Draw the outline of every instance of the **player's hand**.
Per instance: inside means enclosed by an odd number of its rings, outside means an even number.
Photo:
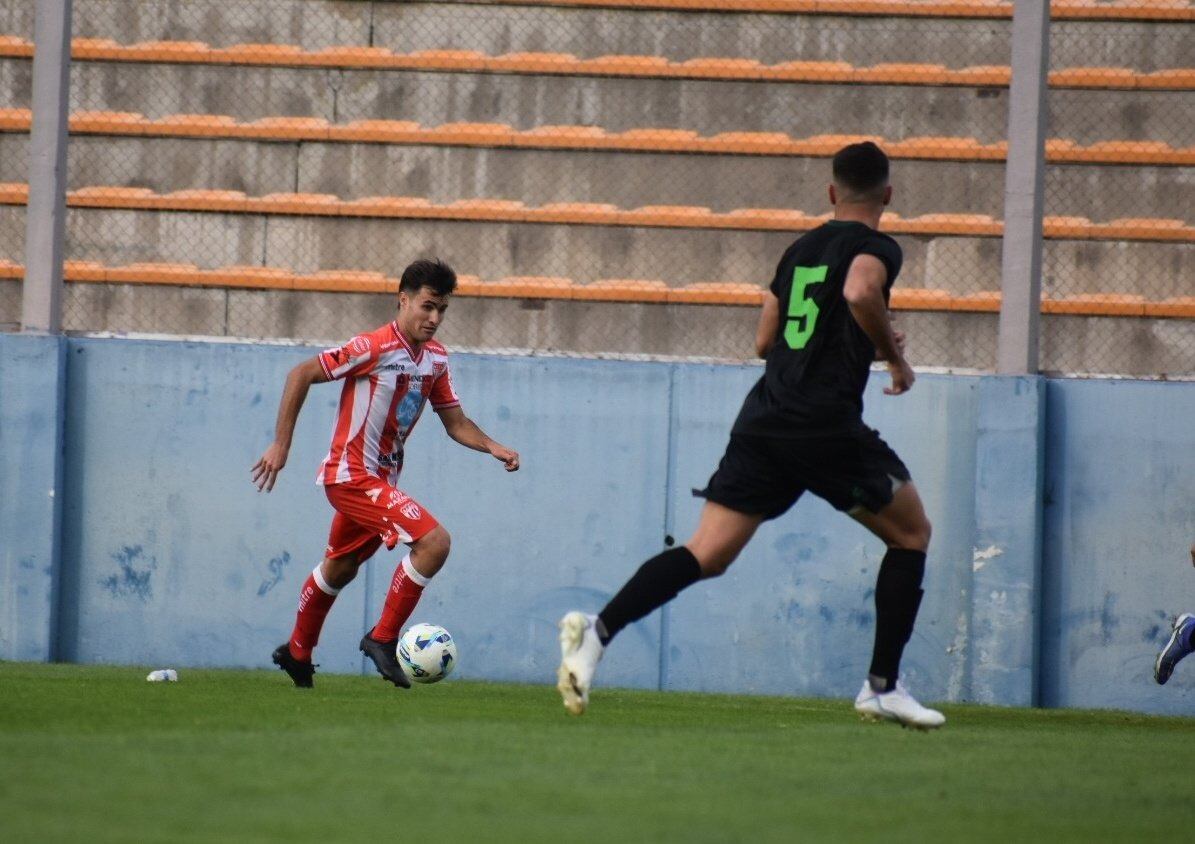
[[[899,395],[908,391],[912,386],[915,380],[915,373],[902,356],[898,361],[888,361],[888,367],[891,377],[891,386],[884,388],[883,392],[887,395]]]
[[[504,464],[506,471],[511,472],[518,471],[520,464],[519,454],[513,450],[495,443],[489,448],[489,453]]]
[[[272,490],[279,473],[286,464],[288,455],[288,449],[275,441],[252,468],[252,482],[259,490],[268,492]]]

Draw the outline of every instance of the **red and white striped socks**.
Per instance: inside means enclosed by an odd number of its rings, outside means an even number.
[[[326,617],[340,590],[330,586],[324,578],[320,563],[306,580],[301,591],[295,626],[290,637],[289,646],[290,653],[295,659],[310,662]]]
[[[409,618],[430,578],[419,573],[414,567],[409,553],[396,568],[390,587],[387,593],[381,617],[369,635],[374,641],[385,642],[396,640],[402,627]]]

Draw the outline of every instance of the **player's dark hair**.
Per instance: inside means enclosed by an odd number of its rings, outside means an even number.
[[[835,154],[832,165],[833,179],[842,194],[841,200],[849,202],[883,201],[883,193],[889,181],[889,158],[875,143],[868,141],[845,146]]]
[[[456,290],[457,278],[455,272],[449,265],[438,259],[421,259],[410,264],[402,273],[399,291],[414,295],[424,286],[431,288],[437,296],[448,296]]]

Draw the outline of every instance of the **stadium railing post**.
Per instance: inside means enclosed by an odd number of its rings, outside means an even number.
[[[1038,369],[1044,187],[1044,148],[1047,118],[1047,90],[1049,54],[1049,0],[1018,0],[1013,11],[1007,157],[1004,206],[1005,227],[1002,248],[1002,301],[998,326],[997,373],[1015,375],[1035,373]]]
[[[29,193],[26,217],[25,270],[22,294],[22,331],[56,334],[61,330],[68,122],[69,77],[72,0],[36,0],[34,37],[35,49],[32,72],[32,122],[29,146]]]

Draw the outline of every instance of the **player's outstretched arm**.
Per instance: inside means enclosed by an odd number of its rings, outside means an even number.
[[[271,491],[278,475],[286,463],[296,423],[311,384],[325,382],[329,380],[317,356],[296,365],[288,374],[280,404],[276,423],[275,440],[252,468],[252,481],[259,491]]]
[[[893,330],[883,294],[884,286],[887,280],[887,270],[880,258],[867,254],[859,254],[851,263],[844,286],[843,294],[855,320],[877,349],[877,357],[886,361],[891,375],[891,386],[884,389],[885,394],[898,395],[908,391],[916,380],[913,371],[904,358],[902,347]]]
[[[498,443],[490,438],[470,419],[465,415],[459,405],[436,410],[448,435],[457,442],[472,449],[490,454],[503,463],[508,472],[517,471],[520,465],[520,459],[517,452]]]

